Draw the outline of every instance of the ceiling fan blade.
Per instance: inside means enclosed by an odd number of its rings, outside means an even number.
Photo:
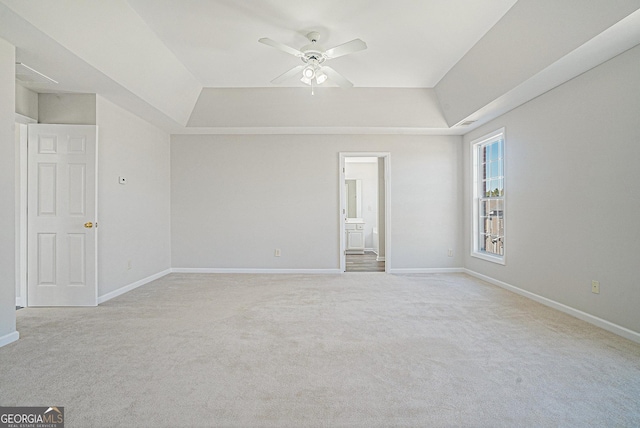
[[[353,87],[353,83],[348,80],[332,68],[327,66],[323,66],[322,71],[327,75],[328,79],[335,83],[339,86],[344,88],[348,88]]]
[[[283,44],[268,38],[262,38],[258,40],[259,42],[275,48],[282,51],[298,57],[305,56],[302,52],[296,49]]]
[[[329,49],[324,52],[325,56],[330,59],[339,57],[348,54],[367,49],[366,43],[360,39],[354,39],[353,41],[347,42],[343,44]]]
[[[292,77],[301,71],[305,66],[306,65],[299,65],[289,70],[272,80],[271,79],[271,83],[278,84]]]

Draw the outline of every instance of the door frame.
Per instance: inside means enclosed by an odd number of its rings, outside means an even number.
[[[339,209],[338,213],[339,225],[339,240],[340,246],[339,250],[340,264],[340,272],[344,274],[346,267],[346,259],[345,226],[344,217],[346,213],[344,181],[345,183],[345,159],[351,157],[372,157],[383,158],[385,199],[385,219],[384,223],[385,227],[385,273],[390,272],[391,260],[391,212],[391,196],[390,185],[391,181],[390,152],[339,152]]]
[[[16,191],[16,288],[20,290],[20,297],[16,296],[16,306],[28,307],[27,282],[27,264],[28,260],[27,237],[27,197],[28,157],[27,145],[28,141],[28,124],[35,124],[38,120],[16,113],[15,118],[16,127],[20,129],[20,138],[16,143],[15,153],[16,161],[16,169],[19,175],[17,180]]]

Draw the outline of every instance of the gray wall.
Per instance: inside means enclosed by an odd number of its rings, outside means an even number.
[[[378,214],[377,221],[379,236],[378,248],[376,248],[379,261],[380,260],[384,260],[386,253],[386,190],[384,185],[385,181],[385,173],[384,158],[378,158]]]
[[[448,124],[452,126],[511,91],[566,55],[572,52],[640,7],[638,0],[588,0],[518,0],[507,13],[447,73],[438,83],[435,89]]]
[[[96,94],[55,94],[43,93],[38,95],[38,119],[39,123],[50,124],[81,124],[96,125]]]
[[[170,269],[170,158],[169,135],[98,95],[97,100],[97,118],[99,141],[99,210],[99,296],[103,296],[135,282]],[[119,184],[119,176],[126,177],[127,185]]]
[[[38,94],[35,92],[16,83],[15,88],[15,105],[16,103],[15,112],[33,119],[38,120]]]
[[[15,118],[15,47],[0,38],[0,94],[0,198],[1,202],[0,207],[0,345],[9,341],[16,339],[15,295],[15,164],[14,122]]]
[[[391,227],[387,250],[392,269],[461,267],[461,257],[447,257],[447,249],[452,248],[458,256],[461,243],[460,227],[462,185],[460,180],[461,138],[454,136],[362,136],[316,135],[226,136],[205,135],[197,136],[173,136],[171,145],[172,267],[181,268],[339,269],[339,152],[358,151],[390,152],[391,202]],[[277,258],[272,255],[275,248],[282,249],[282,256]]]
[[[640,333],[640,222],[638,218],[640,211],[640,128],[640,45],[464,136],[465,205],[464,236],[465,251],[464,264],[467,268],[635,331]],[[506,127],[506,266],[500,266],[470,256],[471,186],[470,141],[501,127]],[[597,295],[591,292],[591,279],[601,282],[601,293]]]

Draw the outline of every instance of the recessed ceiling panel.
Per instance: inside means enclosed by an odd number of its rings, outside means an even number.
[[[270,80],[301,63],[298,58],[257,43],[259,38],[266,37],[298,49],[309,43],[305,36],[311,30],[320,32],[319,44],[326,49],[359,37],[367,43],[368,50],[332,60],[330,65],[359,87],[433,87],[445,74],[514,4],[516,0],[399,0],[393,1],[339,0],[252,0],[184,1],[128,0],[131,6],[174,54],[206,87],[272,87]],[[303,86],[299,79],[289,79],[282,86]]]

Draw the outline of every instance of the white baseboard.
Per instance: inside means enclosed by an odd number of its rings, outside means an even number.
[[[122,287],[118,289],[98,297],[98,304],[100,304],[121,295],[125,293],[162,277],[170,273],[171,273],[171,268],[163,271],[140,280]]]
[[[640,343],[640,333],[634,331],[587,313],[555,301],[490,277],[468,269],[463,269],[464,272],[472,276],[530,299],[549,307],[570,315],[635,342]]]
[[[379,254],[376,258],[376,261],[385,261],[385,257],[380,257]]]
[[[22,297],[16,297],[16,306],[22,307],[26,307],[23,305],[23,301]]]
[[[2,347],[18,340],[19,338],[19,334],[18,330],[8,334],[1,337],[0,338],[0,347]]]
[[[337,274],[342,272],[338,269],[275,269],[243,268],[172,268],[171,273],[214,273],[237,274]]]
[[[464,272],[463,268],[393,268],[388,271],[388,273],[397,274],[420,274],[425,273],[429,274],[438,273],[460,273]]]

